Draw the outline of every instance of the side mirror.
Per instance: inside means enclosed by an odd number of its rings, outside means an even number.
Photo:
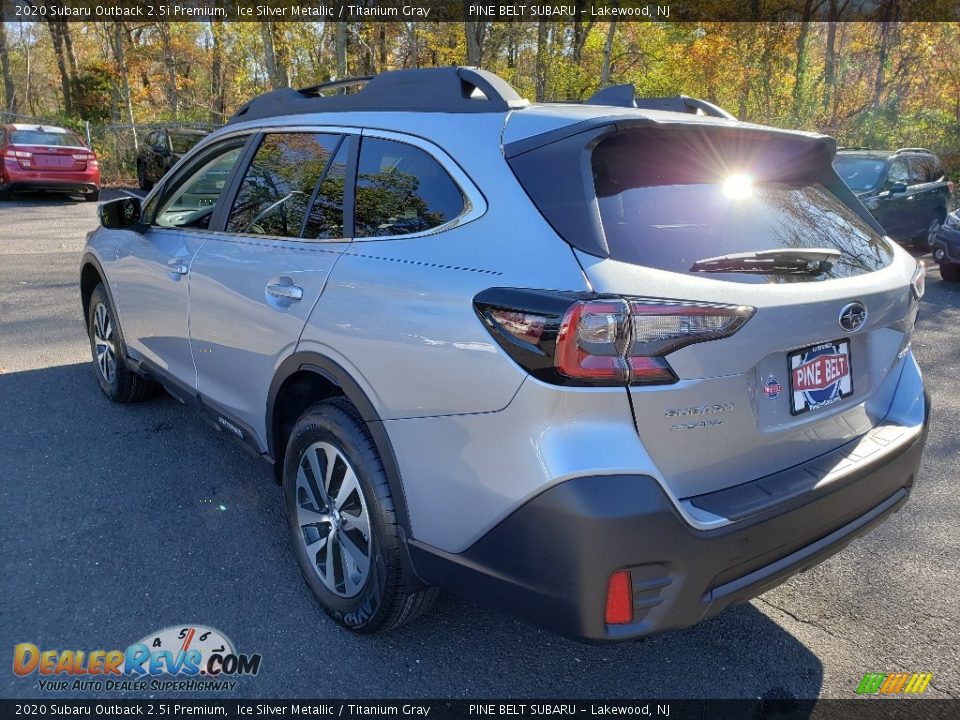
[[[889,189],[890,195],[906,193],[907,187],[906,183],[900,182],[894,182]]]
[[[142,208],[140,199],[132,197],[123,197],[101,204],[98,208],[100,222],[103,227],[110,229],[127,229],[132,228],[140,222],[142,214]]]

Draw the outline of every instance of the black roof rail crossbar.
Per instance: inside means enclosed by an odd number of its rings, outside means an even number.
[[[868,151],[873,149],[867,146],[838,146],[836,151]]]
[[[619,107],[637,107],[635,100],[635,86],[631,83],[614,85],[602,88],[585,101],[585,104],[592,105],[599,105]]]
[[[736,120],[735,116],[722,108],[708,101],[683,95],[678,96],[654,98],[637,98],[636,103],[637,108],[663,110],[678,112],[695,113],[699,110],[709,116],[732,120]]]
[[[707,115],[732,120],[736,119],[733,115],[716,105],[704,100],[683,95],[668,97],[644,98],[637,98],[635,94],[635,86],[629,83],[607,87],[599,90],[587,100],[585,104],[621,107],[632,107],[688,113],[696,113],[698,109]]]
[[[928,154],[934,154],[929,150],[924,148],[914,147],[898,148],[894,154],[896,154],[908,152],[912,152]]]
[[[265,93],[246,103],[229,119],[228,124],[283,115],[347,111],[400,111],[466,113],[475,112],[502,112],[528,104],[509,83],[490,72],[470,67],[448,67],[399,70],[385,72],[368,79],[356,78],[317,85],[300,91],[284,88]],[[323,95],[323,91],[343,88],[363,84],[361,91],[350,94]]]

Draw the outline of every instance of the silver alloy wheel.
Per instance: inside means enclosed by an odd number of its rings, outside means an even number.
[[[311,566],[328,590],[341,597],[347,598],[355,596],[363,589],[370,567],[372,544],[369,517],[364,496],[355,472],[341,451],[328,442],[317,442],[306,448],[299,459],[296,483],[296,507],[299,536]]]
[[[926,240],[927,248],[932,248],[935,242],[938,233],[941,226],[941,220],[936,216],[931,222],[930,226],[929,226]]]
[[[112,325],[108,309],[103,303],[98,303],[94,312],[94,336],[96,361],[99,371],[106,382],[112,385],[116,376],[116,350]]]

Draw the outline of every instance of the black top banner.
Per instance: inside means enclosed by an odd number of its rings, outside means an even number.
[[[960,0],[848,0],[844,2],[813,2],[798,0],[560,0],[554,2],[475,0],[0,0],[0,20],[11,22],[60,21],[134,21],[157,22],[209,21],[342,22],[461,22],[465,21],[486,22],[585,22],[598,21],[639,22],[818,22],[879,22],[960,21]],[[950,48],[947,52],[960,52],[959,48]]]
[[[170,719],[208,717],[233,719],[288,718],[399,718],[437,720],[487,720],[536,718],[550,720],[584,719],[606,720],[612,717],[626,717],[641,720],[758,720],[769,718],[780,720],[951,720],[959,716],[960,700],[882,700],[878,699],[836,700],[519,700],[319,700],[223,699],[61,700],[47,698],[40,700],[0,700],[0,720],[11,718],[76,716],[103,717],[151,716]]]

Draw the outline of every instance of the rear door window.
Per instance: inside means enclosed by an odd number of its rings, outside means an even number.
[[[316,133],[275,133],[264,137],[242,181],[227,222],[226,232],[296,238],[300,235],[314,189],[324,173],[340,141],[340,135]]]
[[[334,157],[326,169],[318,187],[313,202],[305,220],[303,237],[310,239],[340,239],[345,237],[344,224],[344,193],[348,156],[348,142],[345,138],[340,144]]]
[[[923,184],[931,182],[933,172],[932,163],[929,158],[921,157],[911,157],[909,160],[909,174],[910,178],[908,184],[911,185]]]
[[[744,282],[791,282],[857,275],[887,266],[892,256],[888,244],[861,218],[820,183],[784,174],[752,177],[743,165],[728,159],[708,160],[706,154],[682,141],[675,146],[640,134],[635,137],[620,135],[602,141],[592,153],[593,180],[604,234],[612,258],[662,270]],[[770,276],[738,273],[702,274],[691,269],[695,262],[717,256],[785,248],[836,249],[842,255],[827,273]],[[769,166],[784,167],[782,160]]]
[[[461,215],[465,206],[463,194],[444,168],[424,150],[408,144],[384,139],[366,137],[362,140],[356,186],[355,215],[355,236],[360,238],[403,235],[422,232],[442,226]]]
[[[910,184],[910,174],[907,161],[904,157],[891,161],[886,180],[884,184],[887,189],[895,183],[899,183]]]

